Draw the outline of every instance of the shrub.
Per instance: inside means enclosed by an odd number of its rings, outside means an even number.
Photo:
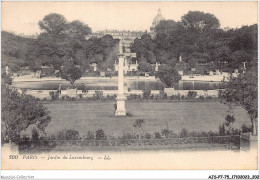
[[[144,72],[149,72],[153,71],[154,68],[153,68],[151,64],[143,61],[141,61],[140,63],[139,61],[138,70]]]
[[[170,99],[173,100],[180,100],[185,98],[186,97],[182,96],[178,93],[178,94],[170,96]]]
[[[6,84],[12,85],[12,80],[11,76],[7,75],[6,73],[2,73],[1,75],[2,81],[3,82]]]
[[[185,128],[183,128],[180,133],[180,137],[183,138],[184,137],[188,137],[189,134],[187,129]]]
[[[133,127],[141,128],[145,122],[145,120],[143,119],[135,119],[137,120],[133,123]]]
[[[232,115],[228,114],[225,118],[225,125],[228,127],[232,127],[232,126],[236,119],[235,119],[234,115]]]
[[[241,129],[243,134],[244,133],[252,132],[252,127],[247,127],[243,122]]]
[[[69,97],[68,100],[72,101],[76,101],[76,98],[74,97]]]
[[[43,101],[47,101],[49,99],[46,97],[41,100]]]
[[[168,138],[171,132],[169,129],[162,129],[161,132],[162,136],[166,137],[167,138]]]
[[[25,94],[27,91],[27,89],[25,88],[22,89],[22,94]]]
[[[107,95],[106,98],[108,100],[116,100],[116,96],[117,97],[114,93],[114,95]]]
[[[79,94],[78,97],[81,101],[83,98],[83,94]]]
[[[159,132],[155,132],[155,139],[161,139],[161,136]]]
[[[63,96],[65,95],[63,95],[61,98],[62,100],[66,100],[70,98],[68,95]]]
[[[127,134],[124,133],[122,137],[120,138],[125,140],[130,139],[136,139],[136,136],[134,134],[126,133]]]
[[[93,96],[98,99],[102,99],[103,97],[103,91],[96,90],[94,95]]]
[[[2,85],[1,90],[1,107],[2,109],[1,114],[2,126],[1,137],[6,141],[10,140],[16,143],[20,138],[20,134],[22,131],[26,131],[27,127],[31,125],[36,125],[34,126],[43,132],[51,120],[50,113],[44,105],[34,97],[30,95],[25,94],[21,94],[15,89],[8,88]]]
[[[206,98],[204,96],[200,95],[199,98],[200,100],[204,100]]]
[[[133,94],[129,94],[131,95],[127,96],[127,99],[130,100],[141,100],[142,99],[141,95]]]
[[[95,135],[96,140],[104,140],[105,138],[105,134],[103,130],[104,129],[98,129],[96,132],[96,137]]]
[[[192,99],[196,98],[197,94],[197,92],[195,91],[188,91],[187,97],[191,99]]]
[[[160,98],[163,99],[167,99],[167,94],[162,90],[160,90]]]
[[[225,136],[225,130],[226,132],[225,127],[224,123],[223,123],[219,125],[219,135],[223,136],[224,134]]]
[[[39,133],[37,129],[35,128],[33,128],[31,134],[32,132],[32,141],[38,141],[39,139]]]
[[[150,89],[146,89],[144,90],[143,91],[143,99],[150,99],[151,94],[151,90]]]
[[[211,96],[206,96],[207,101],[208,100],[211,100],[215,98]]]
[[[63,130],[59,132],[58,131],[57,138],[57,139],[62,140],[75,140],[79,139],[79,132],[76,130],[69,129],[65,129]]]
[[[147,139],[151,139],[151,134],[149,133],[145,133],[145,134],[144,138]]]
[[[90,131],[88,131],[85,139],[87,140],[91,140],[95,139],[94,133]]]
[[[156,72],[155,76],[159,78],[163,84],[164,83],[167,87],[173,87],[174,83],[178,83],[181,78],[181,77],[177,71],[173,66],[165,65],[161,65],[158,72]]]
[[[59,94],[58,91],[53,91],[49,92],[49,94],[51,98],[52,101],[54,101],[58,99],[59,98]]]
[[[170,97],[176,100],[180,100],[185,98],[186,97],[182,96],[178,93],[178,94],[173,95],[173,97]]]

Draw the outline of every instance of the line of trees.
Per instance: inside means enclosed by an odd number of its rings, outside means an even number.
[[[41,69],[42,66],[53,66],[55,69],[60,70],[62,77],[72,83],[77,79],[81,77],[86,70],[92,71],[89,65],[96,62],[101,70],[105,70],[108,68],[112,69],[114,61],[117,57],[117,51],[118,40],[114,39],[111,35],[106,35],[101,38],[95,38],[93,37],[87,40],[86,37],[91,34],[91,28],[87,25],[78,20],[70,22],[66,20],[64,16],[56,13],[52,13],[47,15],[38,23],[41,30],[41,32],[36,39],[24,38],[5,32],[3,32],[3,41],[2,39],[3,47],[2,52],[4,60],[4,65],[9,65],[12,71],[17,72],[21,66],[29,66],[30,69],[35,72]],[[76,75],[72,74],[70,68],[79,70]]]
[[[188,13],[181,17],[181,21],[177,22],[170,20],[162,20],[155,28],[156,36],[153,40],[149,34],[144,34],[140,39],[136,39],[131,47],[132,52],[136,52],[138,61],[141,62],[153,63],[158,62],[162,64],[176,63],[176,62],[181,55],[183,61],[186,62],[189,68],[195,67],[197,63],[208,63],[209,65],[208,69],[219,69],[225,71],[232,71],[235,69],[239,69],[243,66],[242,62],[246,62],[246,67],[251,67],[253,63],[252,63],[257,57],[257,25],[245,26],[238,29],[231,29],[227,31],[220,29],[219,20],[212,14],[196,11],[189,11]]]

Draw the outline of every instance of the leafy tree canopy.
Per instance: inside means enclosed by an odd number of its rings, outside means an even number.
[[[219,28],[220,24],[219,21],[213,14],[201,12],[199,11],[189,11],[188,13],[181,17],[181,22],[185,28],[191,31],[199,32],[200,33],[204,33],[212,29],[216,29]]]
[[[159,65],[159,69],[157,73],[156,72],[156,77],[157,77],[168,87],[173,87],[174,83],[180,82],[178,81],[182,78],[181,77],[174,67],[172,66],[165,65],[161,65],[160,67]]]
[[[30,125],[35,124],[38,129],[43,132],[51,120],[49,113],[47,110],[37,99],[30,95],[26,95],[24,92],[20,94],[16,89],[11,89],[5,86],[5,83],[2,77],[2,85],[1,98],[2,106],[1,117],[2,121],[1,125],[2,131],[1,130],[2,136],[2,140],[6,141],[10,140],[16,142],[19,140],[21,131],[26,130]]]
[[[237,77],[233,77],[231,76],[228,82],[224,82],[224,83],[226,87],[223,91],[220,91],[220,96],[226,103],[237,104],[241,105],[247,111],[250,116],[252,122],[253,128],[253,133],[256,134],[257,132],[257,128],[258,106],[258,89],[257,78],[258,80],[257,73],[257,63],[255,63],[255,66],[250,69],[247,70],[246,73],[242,73]]]

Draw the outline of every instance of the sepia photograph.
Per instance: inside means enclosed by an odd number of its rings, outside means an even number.
[[[147,1],[132,2],[124,1],[53,2],[49,1],[41,2],[21,2],[1,1],[1,169],[6,170],[119,170],[258,170],[258,1],[205,1],[201,2]],[[258,179],[259,175],[255,174],[247,178]]]

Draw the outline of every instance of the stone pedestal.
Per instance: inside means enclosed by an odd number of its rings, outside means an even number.
[[[115,113],[116,116],[124,116],[126,115],[125,102],[126,98],[123,94],[123,97],[122,95],[118,95],[117,100],[117,109]]]

